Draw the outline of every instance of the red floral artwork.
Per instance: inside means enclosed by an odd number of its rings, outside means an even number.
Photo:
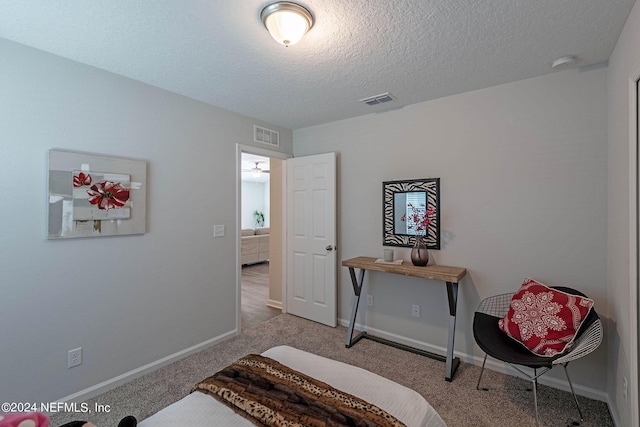
[[[91,198],[88,199],[90,203],[95,205],[102,210],[117,209],[123,207],[129,199],[129,189],[124,188],[120,183],[108,181],[100,181],[93,185],[87,192]]]
[[[86,185],[91,185],[92,181],[92,178],[90,174],[86,174],[82,172],[81,171],[78,175],[73,177],[73,186],[77,188]]]
[[[418,208],[409,202],[408,206],[411,210],[411,213],[406,213],[401,217],[401,221],[408,222],[407,228],[416,232],[416,234],[421,234],[427,230],[432,221],[435,214],[435,210],[432,206],[426,207],[422,203]]]

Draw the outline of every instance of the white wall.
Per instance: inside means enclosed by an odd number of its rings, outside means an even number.
[[[294,131],[294,156],[336,151],[339,159],[339,194],[340,260],[362,255],[382,257],[382,182],[389,180],[441,177],[442,250],[429,252],[437,264],[466,267],[469,275],[460,284],[455,351],[481,359],[482,353],[475,344],[472,331],[473,312],[482,298],[499,293],[517,290],[525,275],[551,285],[575,286],[592,298],[606,325],[610,322],[606,280],[607,227],[606,68],[584,72],[571,70],[431,101],[393,110]],[[374,294],[374,307],[363,310],[366,324],[387,334],[395,334],[426,348],[446,348],[448,317],[444,284],[374,273],[367,276],[365,292]],[[571,369],[579,392],[606,400],[607,367],[607,345],[603,346],[587,358],[573,363]],[[342,268],[339,275],[339,318],[349,318],[352,289],[347,269]],[[411,304],[421,304],[422,318],[411,318]],[[396,249],[396,255],[409,260],[409,249]],[[563,380],[561,369],[550,374]]]
[[[640,5],[636,3],[629,17],[609,62],[607,86],[608,92],[608,223],[608,266],[607,284],[610,294],[610,306],[612,322],[607,332],[610,342],[610,362],[608,374],[608,390],[612,403],[612,408],[619,425],[638,425],[638,400],[637,335],[634,336],[632,325],[637,325],[637,318],[632,316],[632,305],[637,312],[637,299],[631,297],[637,294],[637,277],[630,275],[630,266],[637,266],[636,261],[631,259],[630,243],[630,235],[635,226],[630,226],[630,182],[636,178],[634,172],[630,165],[630,158],[635,158],[635,141],[631,142],[630,127],[630,82],[640,76]],[[628,402],[622,397],[622,377],[629,379],[631,388]],[[633,413],[631,405],[636,406]],[[631,291],[635,285],[636,292]]]
[[[242,199],[241,203],[242,207],[241,218],[242,229],[253,229],[257,227],[253,213],[256,210],[263,212],[265,221],[263,227],[270,227],[270,189],[269,182],[264,183],[258,182],[242,181]]]
[[[47,402],[63,398],[181,351],[236,330],[236,143],[252,145],[253,125],[273,126],[115,75],[0,39],[0,160],[0,190],[4,208],[0,210],[0,401]],[[46,152],[54,147],[100,154],[129,157],[148,161],[147,230],[146,235],[46,241]],[[84,349],[82,366],[66,368],[67,351],[80,346]],[[282,152],[292,152],[292,136],[289,130],[274,127],[280,132]],[[226,224],[225,238],[213,239],[213,224]]]

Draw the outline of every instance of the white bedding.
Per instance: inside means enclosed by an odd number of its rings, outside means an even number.
[[[270,349],[261,354],[326,383],[336,388],[361,398],[385,410],[410,427],[434,427],[447,426],[442,419],[425,399],[415,391],[366,370],[286,346],[278,346]],[[201,392],[194,392],[139,423],[138,427],[173,427],[177,426],[190,427],[215,426],[252,427],[252,423],[212,397]]]

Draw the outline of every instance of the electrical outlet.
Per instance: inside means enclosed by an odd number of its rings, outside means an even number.
[[[622,392],[625,402],[628,402],[628,381],[626,377],[624,376],[623,375],[622,382]]]
[[[419,318],[420,316],[420,306],[415,304],[413,305],[412,306],[412,310],[411,312],[413,317],[415,317]]]
[[[82,364],[82,347],[81,347],[68,351],[68,368],[71,368],[79,365]]]
[[[373,307],[374,304],[373,299],[373,295],[367,295],[367,306]]]

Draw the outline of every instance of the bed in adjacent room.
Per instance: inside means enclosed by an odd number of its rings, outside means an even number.
[[[349,395],[355,396],[361,407],[366,408],[365,412],[376,412],[378,407],[384,416],[390,415],[402,424],[387,424],[390,425],[405,425],[409,427],[437,427],[446,426],[443,420],[425,399],[413,390],[366,370],[287,346],[280,346],[269,349],[260,355],[247,356],[224,369],[234,371],[241,365],[263,365],[275,360],[274,366],[268,365],[265,370],[276,376],[294,377],[294,382],[299,382],[296,375],[281,374],[277,366],[283,365],[284,372],[296,371],[310,377],[311,388],[325,383],[338,391],[339,400]],[[230,392],[225,388],[226,397],[230,402],[223,403],[221,398],[212,397],[210,390],[212,379],[226,370],[222,371],[198,384],[203,392],[197,390],[139,423],[139,427],[174,427],[178,425],[186,427],[193,426],[252,426],[256,424],[245,418],[247,414],[236,413],[231,407],[237,405],[238,397],[229,398]],[[275,389],[290,389],[290,384],[285,386],[278,384]],[[228,377],[221,375],[223,380]]]

